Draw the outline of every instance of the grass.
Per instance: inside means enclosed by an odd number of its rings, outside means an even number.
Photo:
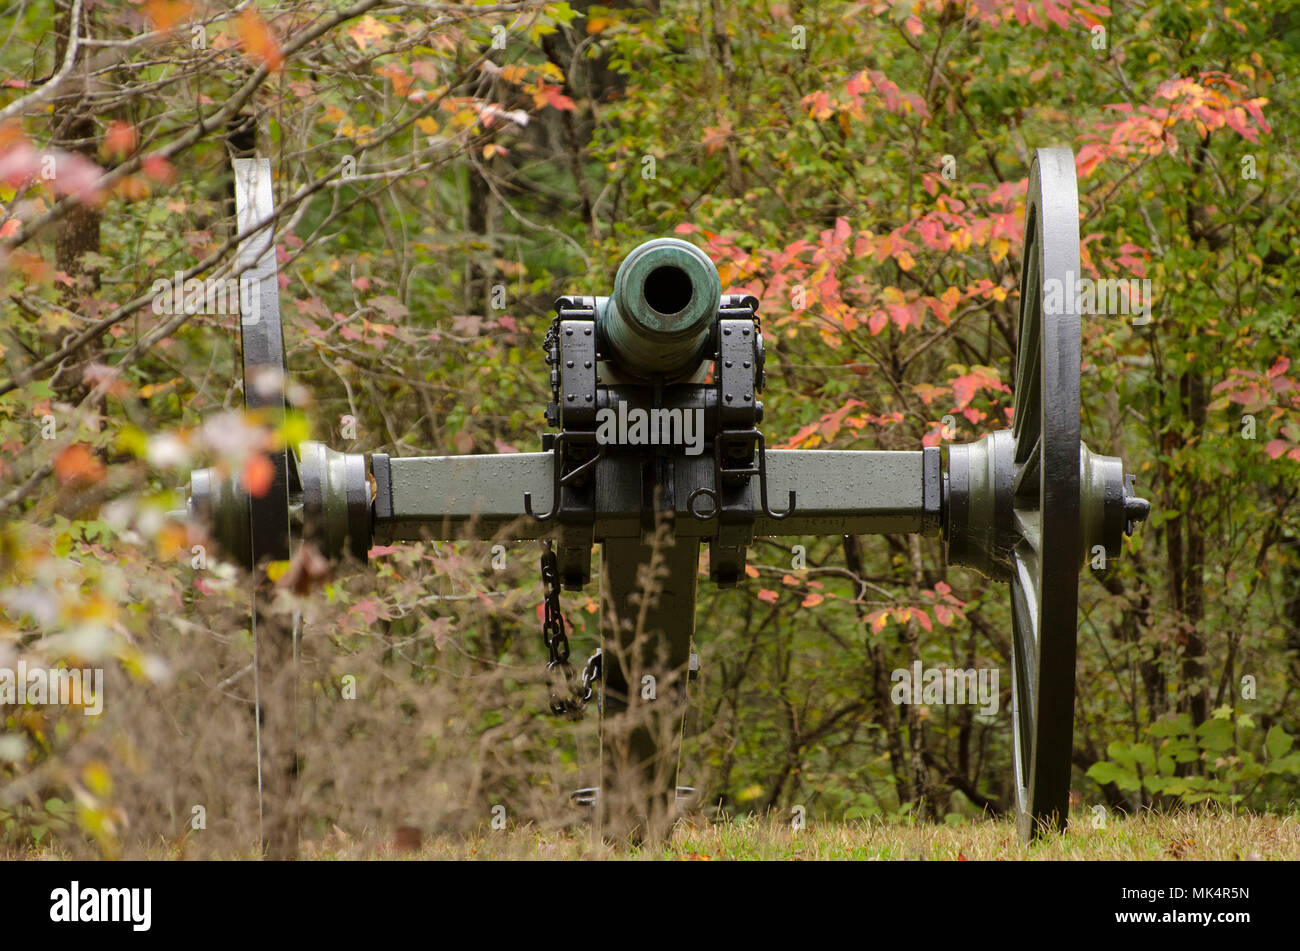
[[[303,838],[300,858],[311,860],[723,860],[902,860],[906,861],[1141,860],[1300,860],[1300,815],[1251,815],[1210,809],[1188,812],[1111,817],[1099,828],[1086,816],[1079,817],[1065,833],[1049,835],[1029,846],[1020,841],[1012,822],[979,820],[954,824],[924,824],[904,820],[810,821],[806,828],[794,831],[787,820],[770,817],[750,817],[720,821],[680,821],[667,844],[657,847],[617,846],[594,838],[588,825],[550,832],[527,825],[464,835],[423,836],[409,829],[397,836],[351,835],[336,827],[322,839]],[[183,841],[147,849],[144,858],[164,861],[200,857]],[[70,857],[58,845],[17,853],[0,850],[0,858],[59,859]],[[220,856],[229,860],[256,859],[255,848]]]
[[[373,844],[347,840],[334,832],[321,843],[304,843],[304,858],[381,858],[511,860],[591,860],[614,859],[692,860],[1282,860],[1300,860],[1300,816],[1266,816],[1200,811],[1194,813],[1156,814],[1110,818],[1101,829],[1083,817],[1062,834],[1051,835],[1031,845],[1022,844],[1011,821],[978,821],[951,826],[869,820],[828,823],[813,822],[796,833],[784,819],[753,817],[721,822],[680,823],[667,845],[657,848],[619,848],[594,840],[588,828],[546,833],[526,826],[462,837],[439,836],[424,841],[417,847],[398,848],[392,841]]]

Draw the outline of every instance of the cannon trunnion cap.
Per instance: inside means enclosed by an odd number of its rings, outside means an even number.
[[[626,374],[642,378],[660,374],[670,378],[688,375],[696,369],[721,301],[721,282],[715,265],[703,251],[678,238],[657,238],[639,245],[622,261],[615,278],[613,291],[599,319],[610,356]]]

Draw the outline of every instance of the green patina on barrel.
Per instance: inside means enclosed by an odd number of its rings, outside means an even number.
[[[676,238],[658,238],[641,244],[624,259],[616,274],[612,296],[605,302],[598,318],[612,358],[627,373],[644,378],[659,374],[672,378],[695,370],[721,301],[721,286],[717,269],[705,253],[687,242]]]

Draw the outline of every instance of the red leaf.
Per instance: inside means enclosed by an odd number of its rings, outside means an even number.
[[[842,216],[837,218],[836,225],[835,224],[833,246],[836,247],[842,246],[848,239],[850,232],[850,225],[847,218]]]
[[[761,589],[758,593],[759,600],[769,603],[775,604],[778,600],[779,596],[777,592],[769,589]]]
[[[241,483],[251,496],[259,498],[265,496],[269,490],[274,477],[274,466],[266,455],[259,453],[255,453],[248,458],[241,474]]]
[[[1076,165],[1078,177],[1083,178],[1087,177],[1106,156],[1104,147],[1097,144],[1086,144],[1081,147],[1076,158]]]
[[[146,176],[160,183],[169,184],[175,180],[174,170],[168,160],[157,154],[151,154],[142,160],[141,167]]]
[[[363,621],[368,626],[373,625],[380,616],[379,608],[375,599],[366,599],[353,605],[349,613],[359,615]]]
[[[1043,7],[1049,19],[1063,29],[1069,29],[1069,18],[1066,12],[1060,8],[1054,0],[1044,0]]]
[[[539,92],[542,99],[542,104],[563,111],[571,111],[576,109],[576,105],[572,99],[561,92],[558,86],[543,83],[540,87]]]
[[[953,382],[953,390],[957,407],[961,408],[968,405],[976,393],[983,386],[983,381],[973,374],[966,374],[956,378]]]
[[[137,134],[134,126],[129,123],[119,120],[113,120],[109,125],[104,138],[102,152],[105,156],[120,159],[125,158],[135,151],[137,144]]]

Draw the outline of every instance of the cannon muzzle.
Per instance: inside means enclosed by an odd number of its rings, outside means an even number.
[[[641,244],[624,259],[617,272],[612,296],[605,302],[598,318],[609,357],[629,376],[645,379],[661,374],[669,380],[691,375],[698,366],[721,301],[721,283],[716,267],[704,252],[679,238],[658,238]]]

